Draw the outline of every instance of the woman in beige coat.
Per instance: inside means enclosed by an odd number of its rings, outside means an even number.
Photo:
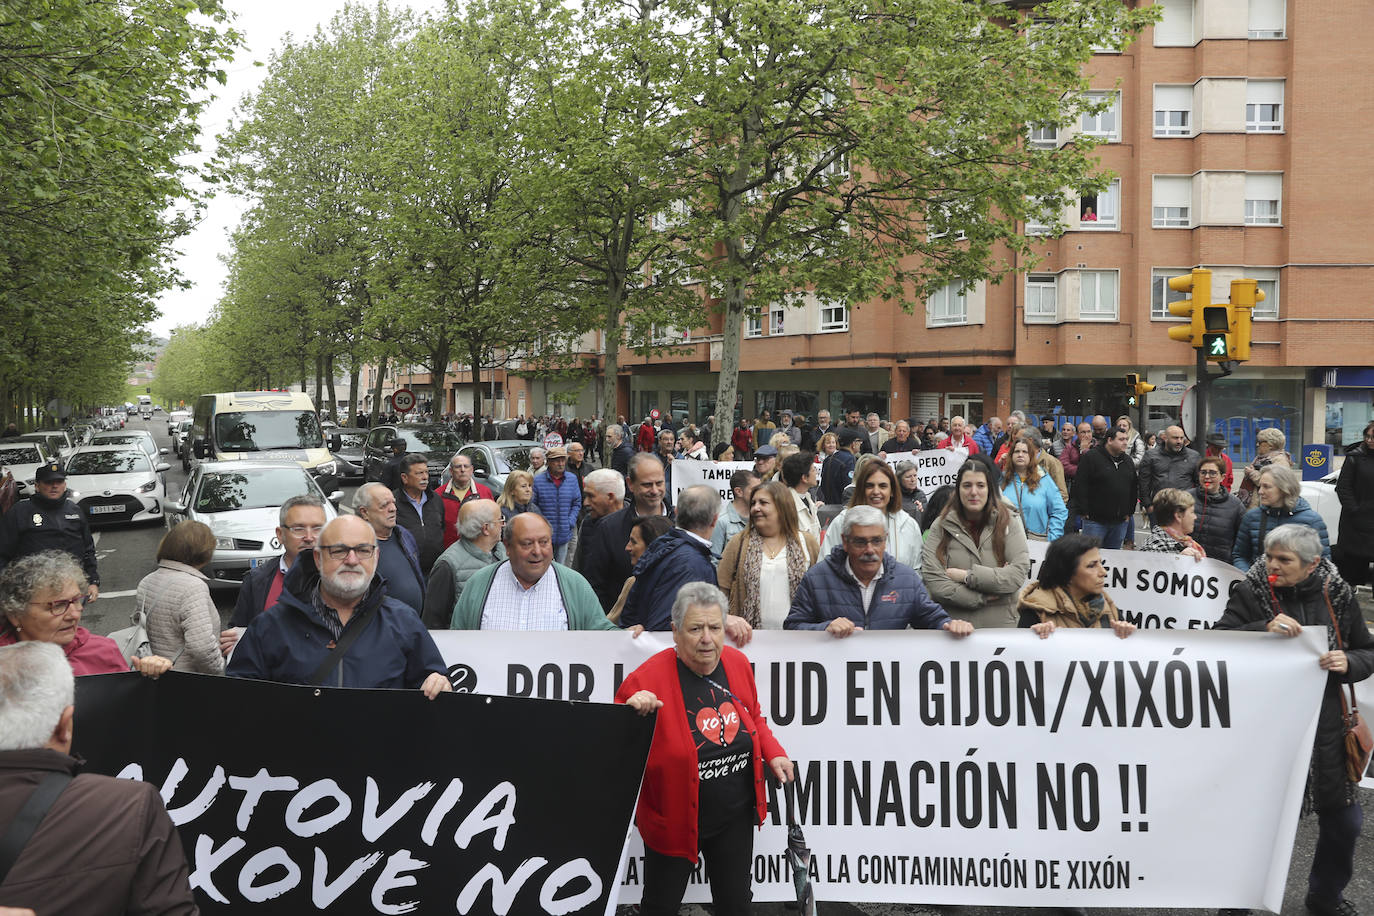
[[[209,527],[200,522],[186,521],[175,526],[163,537],[157,552],[158,568],[141,580],[137,593],[137,607],[143,613],[152,652],[173,661],[172,670],[206,674],[223,675],[224,660],[219,647],[220,615],[211,598],[207,577],[200,571],[212,558],[215,546],[215,536]]]
[[[972,459],[961,466],[956,477],[955,492],[926,535],[922,550],[921,574],[928,592],[953,617],[969,621],[977,628],[1016,627],[1018,620],[1017,595],[1028,579],[1030,563],[1025,531],[1013,508],[1001,500],[989,485],[986,465]]]

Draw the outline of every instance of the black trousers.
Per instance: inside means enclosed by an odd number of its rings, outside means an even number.
[[[724,827],[711,835],[699,837],[699,847],[708,872],[715,916],[748,916],[751,908],[754,825],[752,806],[733,819]],[[645,846],[641,916],[676,916],[695,866],[689,859],[661,854]]]

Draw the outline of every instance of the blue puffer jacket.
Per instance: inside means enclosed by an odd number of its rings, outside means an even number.
[[[783,629],[823,629],[833,620],[843,616],[866,629],[940,629],[951,619],[944,609],[931,598],[914,568],[897,562],[891,554],[884,554],[883,572],[878,577],[868,613],[864,612],[860,586],[847,569],[847,556],[843,547],[837,547],[825,559],[808,570],[797,591]]]
[[[972,435],[975,441],[984,454],[993,455],[993,447],[995,438],[986,422],[975,430]]]
[[[278,603],[252,620],[238,642],[225,672],[229,676],[305,685],[329,653],[334,637],[317,617],[312,606],[312,595],[320,580],[312,551],[302,551],[286,577]],[[447,673],[447,665],[415,610],[385,595],[385,580],[376,575],[358,612],[370,607],[375,615],[325,681],[331,687],[417,689],[431,672]]]
[[[583,496],[577,475],[564,472],[561,484],[556,484],[544,469],[535,475],[533,482],[533,502],[552,527],[552,542],[554,546],[563,545],[571,539],[582,503]]]
[[[671,629],[671,610],[681,586],[689,582],[706,582],[718,585],[710,547],[680,528],[673,528],[656,539],[647,547],[633,570],[635,581],[627,597],[620,621],[622,628],[640,624],[649,630],[665,631]]]
[[[1293,511],[1278,507],[1257,506],[1248,510],[1243,517],[1235,539],[1233,565],[1243,571],[1249,571],[1254,562],[1263,555],[1263,538],[1275,528],[1285,524],[1299,524],[1312,527],[1319,533],[1323,547],[1322,556],[1329,559],[1331,555],[1328,531],[1324,521],[1305,499],[1300,497]]]

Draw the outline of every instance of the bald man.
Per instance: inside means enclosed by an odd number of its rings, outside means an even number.
[[[356,516],[340,516],[325,526],[312,552],[302,552],[286,577],[278,603],[252,620],[241,637],[226,669],[226,675],[295,684],[369,688],[419,688],[429,699],[452,689],[443,658],[415,610],[386,595],[381,578],[376,574],[378,555],[376,534],[367,521]]]

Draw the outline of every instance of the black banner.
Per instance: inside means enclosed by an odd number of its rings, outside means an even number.
[[[158,786],[182,837],[199,905],[209,913],[300,914],[326,909],[336,913],[517,914],[599,913],[606,911],[652,737],[653,718],[641,718],[626,707],[452,693],[428,702],[418,691],[323,689],[172,673],[154,681],[132,673],[78,678],[74,752],[87,760],[86,771],[144,779]]]

